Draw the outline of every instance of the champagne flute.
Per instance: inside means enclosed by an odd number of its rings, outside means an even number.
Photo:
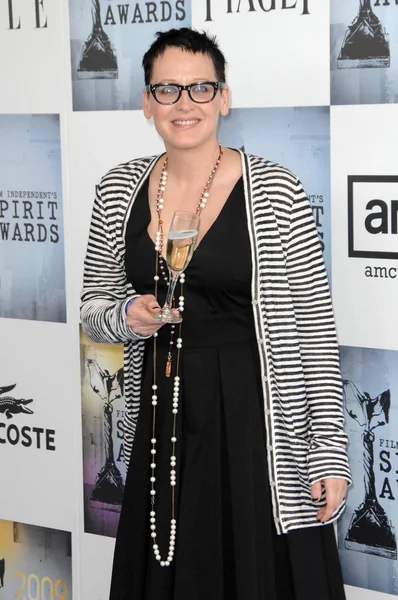
[[[169,281],[167,295],[165,303],[162,309],[154,318],[164,323],[178,323],[182,322],[182,317],[172,308],[172,304],[175,288],[179,277],[187,267],[193,255],[195,249],[200,220],[198,215],[187,211],[180,210],[173,213],[171,224],[167,240],[167,245],[166,260],[169,271]]]

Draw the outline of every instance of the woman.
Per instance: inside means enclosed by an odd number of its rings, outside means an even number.
[[[146,83],[142,101],[146,118],[152,118],[167,150],[163,156],[133,160],[110,171],[98,186],[85,265],[81,315],[84,329],[95,342],[125,343],[126,412],[125,451],[129,464],[114,560],[110,600],[339,600],[345,598],[332,522],[342,513],[347,483],[350,479],[343,422],[342,395],[336,335],[326,273],[312,211],[299,181],[286,167],[217,144],[217,118],[228,113],[231,92],[225,82],[225,59],[212,38],[185,28],[161,33],[143,58]],[[175,293],[176,305],[184,309],[181,330],[175,325],[163,326],[156,317],[166,296],[168,275],[164,260],[167,234],[174,211],[181,209],[201,215],[196,250],[186,272],[186,280]]]

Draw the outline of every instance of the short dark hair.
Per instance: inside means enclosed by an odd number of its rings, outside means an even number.
[[[145,84],[149,84],[152,76],[153,66],[155,59],[164,54],[165,50],[170,47],[176,47],[189,52],[207,54],[212,60],[218,81],[225,83],[225,74],[226,60],[223,54],[219,48],[217,40],[215,36],[210,36],[204,31],[201,33],[191,28],[184,27],[178,29],[174,28],[167,31],[161,31],[156,34],[157,38],[144,55],[142,64],[144,69]]]

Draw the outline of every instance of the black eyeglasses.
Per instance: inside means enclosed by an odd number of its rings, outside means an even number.
[[[165,83],[151,84],[145,86],[145,91],[149,93],[150,91],[157,102],[164,105],[168,105],[176,103],[180,98],[183,90],[187,91],[191,100],[196,103],[207,103],[213,100],[218,90],[222,90],[226,87],[226,83],[205,81],[203,82],[196,82],[188,85],[172,84]]]

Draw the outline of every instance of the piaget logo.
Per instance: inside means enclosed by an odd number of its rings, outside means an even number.
[[[256,13],[271,13],[278,10],[296,11],[298,14],[305,15],[310,14],[310,7],[309,9],[310,0],[206,0],[206,21],[212,21],[212,10],[215,6],[219,7],[223,2],[225,9],[225,13],[241,13],[245,12]]]
[[[348,176],[348,253],[350,257],[377,259],[398,259],[398,176]],[[386,264],[382,266],[365,265],[365,276],[370,277],[396,279],[398,270],[396,266]]]

